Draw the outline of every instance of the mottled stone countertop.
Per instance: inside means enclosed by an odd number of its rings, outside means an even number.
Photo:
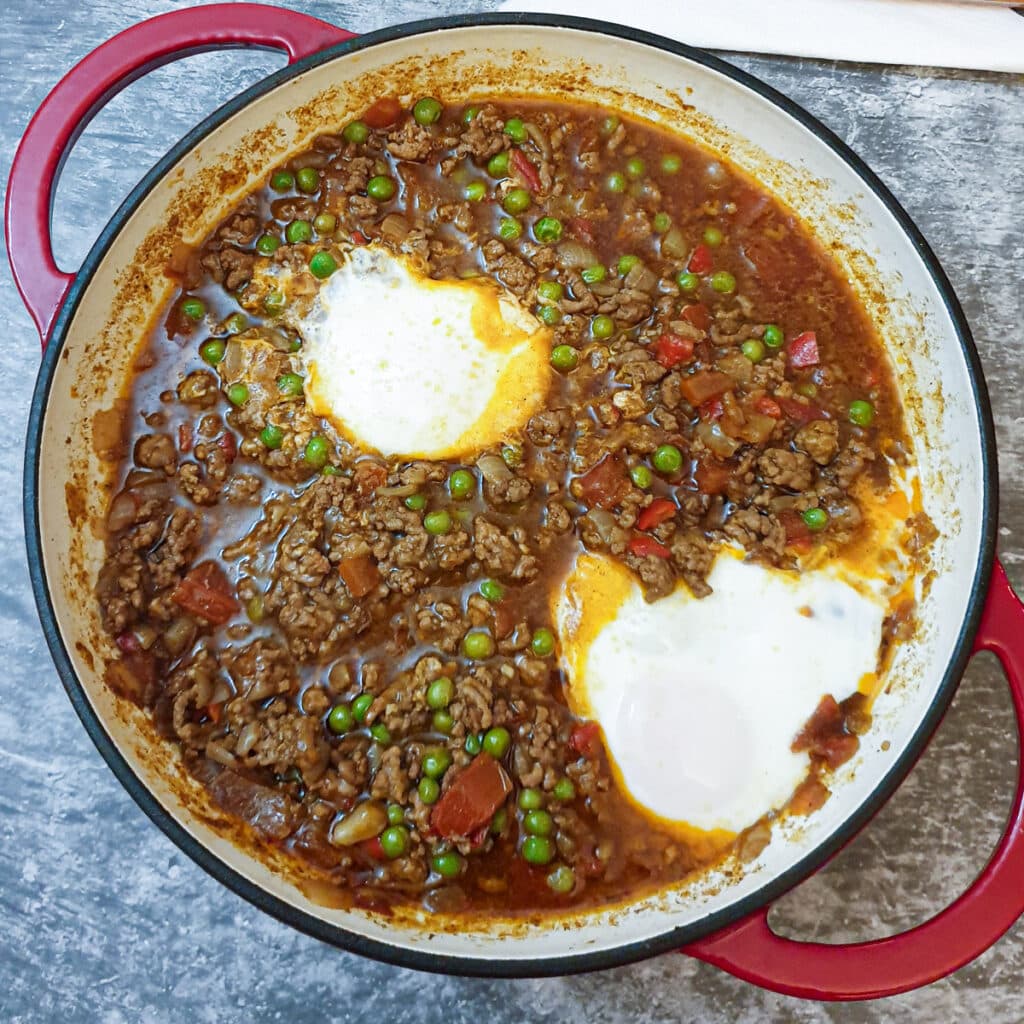
[[[1015,1023],[1023,1018],[1024,926],[1021,922],[975,963],[927,989],[873,1004],[833,1006],[791,1000],[758,990],[707,966],[675,955],[584,977],[514,982],[434,978],[337,952],[266,917],[208,877],[153,826],[117,783],[82,729],[58,681],[40,631],[26,572],[21,511],[22,444],[39,344],[4,263],[0,288],[7,327],[0,360],[8,455],[0,461],[0,628],[4,665],[0,685],[0,1020],[16,1022],[123,1022],[346,1021],[600,1024],[604,1022],[898,1021]],[[920,225],[953,280],[974,331],[992,393],[1002,477],[1000,549],[1012,581],[1024,592],[1024,82],[1005,76],[730,55],[728,59],[759,76],[815,113],[868,161]],[[1008,812],[1017,753],[1009,695],[995,660],[983,656],[971,664],[951,711],[916,769],[875,821],[839,858],[776,907],[776,926],[797,937],[846,940],[876,938],[923,920],[955,897],[985,863]],[[283,62],[276,54],[231,52],[197,56],[154,73],[112,101],[84,133],[65,168],[56,201],[56,250],[64,267],[75,268],[120,200],[157,157],[209,111]],[[76,60],[131,22],[183,5],[167,1],[7,0],[0,47],[4,115],[0,127],[0,178],[5,181],[18,137],[47,91]],[[286,3],[359,32],[455,10],[484,10],[494,4],[429,0],[322,2]]]

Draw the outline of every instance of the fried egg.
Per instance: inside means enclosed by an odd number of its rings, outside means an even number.
[[[676,829],[737,833],[786,803],[809,769],[809,754],[791,752],[791,743],[826,693],[842,702],[875,672],[887,602],[879,588],[849,583],[835,567],[792,574],[743,560],[742,553],[727,548],[718,555],[708,578],[713,593],[697,600],[684,584],[657,602],[647,603],[636,579],[622,563],[590,554],[580,554],[566,582],[552,601],[573,711],[598,722],[620,787],[643,812]]]
[[[540,323],[513,294],[488,279],[433,280],[409,258],[370,244],[355,248],[311,297],[299,295],[282,319],[301,334],[307,404],[314,413],[330,421],[341,436],[367,450],[409,458],[442,459],[470,455],[515,436],[544,404],[551,380],[551,330]],[[256,288],[276,288],[288,297],[302,290],[286,267],[266,267],[268,281],[256,282]]]

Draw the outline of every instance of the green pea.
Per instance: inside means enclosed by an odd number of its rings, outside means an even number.
[[[280,314],[287,305],[287,299],[283,292],[274,290],[268,293],[263,300],[264,309],[268,315],[275,316]]]
[[[336,230],[337,224],[337,219],[335,215],[330,213],[322,213],[315,217],[313,223],[316,232],[321,235],[327,235],[332,233]]]
[[[424,518],[423,525],[427,533],[433,536],[438,536],[446,534],[450,531],[452,523],[450,514],[444,510],[438,510],[427,513]]]
[[[510,136],[515,143],[520,144],[524,143],[528,136],[526,129],[522,120],[518,118],[511,118],[504,124],[504,132]]]
[[[615,324],[613,318],[605,314],[600,314],[592,318],[590,325],[591,334],[596,339],[604,340],[610,338],[615,332]]]
[[[370,130],[368,126],[361,120],[355,120],[346,125],[342,133],[343,137],[346,142],[357,144],[362,144],[366,142],[369,136]]]
[[[552,351],[550,358],[551,365],[557,370],[564,372],[570,371],[578,365],[579,359],[578,351],[569,345],[564,344],[556,346]]]
[[[610,115],[603,120],[600,129],[601,134],[607,136],[613,134],[620,124],[620,118],[614,115]]]
[[[335,272],[338,268],[338,264],[334,258],[329,252],[323,251],[318,251],[311,259],[309,263],[309,269],[314,276],[319,279],[325,279]]]
[[[827,526],[829,519],[828,513],[823,508],[809,508],[802,513],[802,518],[807,527],[813,532],[819,532]]]
[[[529,835],[522,844],[522,856],[528,863],[541,866],[549,863],[555,855],[554,845],[549,838],[543,836]]]
[[[639,264],[640,260],[638,256],[632,254],[628,254],[620,257],[617,263],[617,271],[620,276],[626,276],[633,268]]]
[[[391,826],[380,834],[379,841],[384,854],[390,859],[394,859],[402,855],[408,850],[409,838],[407,830],[400,826]]]
[[[275,425],[267,423],[260,433],[260,439],[266,448],[273,450],[279,449],[283,442],[283,431]]]
[[[587,284],[592,284],[604,281],[607,275],[607,271],[604,265],[599,264],[584,268],[581,272],[581,276]]]
[[[315,434],[309,440],[304,450],[303,459],[311,468],[320,469],[327,463],[330,452],[330,447],[327,439],[320,435]]]
[[[494,641],[489,633],[481,631],[471,631],[464,637],[462,646],[464,655],[473,659],[484,659],[492,656],[495,649]]]
[[[646,164],[640,157],[632,157],[626,162],[625,171],[628,177],[635,179],[642,177],[646,170]]]
[[[372,198],[381,202],[387,201],[393,198],[396,190],[396,185],[392,178],[385,175],[378,175],[371,178],[367,184],[367,194]]]
[[[559,301],[564,295],[564,288],[562,284],[556,281],[547,280],[538,284],[536,289],[538,298],[547,303],[553,303]]]
[[[426,700],[428,707],[434,710],[442,710],[448,707],[454,695],[454,683],[450,677],[442,676],[430,683],[426,692]]]
[[[454,719],[451,713],[446,710],[440,710],[435,712],[432,718],[432,726],[434,731],[446,734],[450,733],[454,726]]]
[[[473,756],[479,754],[482,749],[482,741],[480,736],[476,734],[469,734],[466,738],[464,745],[465,752]]]
[[[645,489],[651,486],[653,479],[653,475],[650,469],[646,465],[639,464],[631,468],[630,473],[631,480],[637,488]]]
[[[432,97],[423,97],[416,102],[413,108],[413,116],[417,123],[423,126],[427,126],[436,123],[440,118],[443,108],[441,103],[436,99]]]
[[[276,383],[278,388],[282,395],[290,397],[295,397],[303,394],[304,379],[301,375],[292,372],[288,372],[283,374],[278,378]]]
[[[369,728],[369,732],[372,738],[377,742],[383,745],[391,744],[391,736],[390,732],[384,723],[380,722],[376,722]]]
[[[734,292],[736,287],[736,279],[729,271],[720,270],[712,274],[710,283],[712,288],[717,292],[724,294],[730,294]]]
[[[550,630],[546,628],[540,628],[535,631],[531,640],[531,649],[536,656],[541,657],[546,657],[553,653],[555,644],[554,636]]]
[[[551,244],[556,243],[562,238],[563,227],[561,221],[556,218],[548,216],[544,216],[536,222],[533,229],[536,240],[543,244]]]
[[[671,218],[666,212],[658,212],[653,219],[653,227],[656,232],[661,233],[668,231],[672,223]]]
[[[461,500],[470,496],[476,490],[476,479],[472,473],[465,469],[458,469],[451,473],[448,480],[448,486],[452,499]]]
[[[237,407],[244,405],[248,401],[249,395],[249,389],[244,383],[236,383],[229,386],[226,393],[229,402]]]
[[[864,400],[855,400],[850,403],[848,411],[848,416],[851,423],[861,427],[869,427],[874,420],[875,412],[874,406],[868,401]]]
[[[573,869],[566,865],[560,865],[549,873],[546,880],[549,887],[556,893],[561,895],[565,895],[571,892],[575,885],[575,875]]]
[[[208,340],[201,345],[199,351],[201,358],[211,366],[215,366],[223,360],[226,350],[226,344],[223,339],[218,339],[214,338]]]
[[[235,313],[228,317],[224,324],[225,331],[232,335],[238,334],[247,329],[248,322],[244,314],[240,313]]]
[[[505,592],[504,587],[497,581],[491,579],[487,579],[481,582],[479,589],[482,596],[490,602],[495,603],[503,599]]]
[[[445,878],[451,879],[456,877],[461,873],[463,860],[458,853],[453,851],[436,854],[431,861],[432,868],[435,872]]]
[[[426,504],[426,497],[421,494],[415,494],[407,496],[404,500],[404,503],[407,508],[414,511],[420,511],[424,509]]]
[[[522,464],[523,460],[523,450],[521,445],[517,444],[510,444],[502,447],[501,452],[502,459],[509,468],[516,468]]]
[[[682,454],[676,446],[665,444],[656,449],[651,460],[655,469],[664,474],[673,474],[679,472],[683,463]]]
[[[374,698],[372,694],[364,693],[356,697],[352,702],[352,712],[354,717],[357,722],[362,723],[365,719]]]
[[[532,788],[525,788],[520,791],[517,802],[519,807],[525,811],[537,810],[541,808],[543,801],[543,795],[539,790]]]
[[[522,232],[522,226],[520,222],[513,218],[503,218],[499,224],[498,232],[500,237],[506,241],[512,241],[519,238]]]
[[[624,191],[626,187],[626,178],[621,172],[613,172],[606,178],[606,188],[613,193],[620,193]]]
[[[489,175],[495,178],[503,178],[508,175],[509,167],[509,155],[508,151],[501,151],[490,158],[486,168]]]
[[[753,363],[758,363],[762,361],[767,353],[764,344],[759,340],[754,337],[743,342],[741,346],[741,351],[743,355]]]
[[[723,235],[720,229],[715,226],[709,226],[705,228],[702,237],[704,242],[710,247],[718,247],[723,242]]]
[[[508,815],[507,809],[503,805],[495,814],[492,820],[489,830],[493,835],[501,835],[507,827]]]
[[[510,214],[519,214],[528,209],[532,201],[531,193],[526,188],[513,188],[505,196],[502,205],[506,212]]]
[[[440,795],[440,785],[436,780],[428,776],[425,776],[420,779],[417,787],[417,791],[420,799],[424,804],[430,805],[436,802]]]
[[[296,180],[299,190],[308,193],[313,193],[317,191],[320,183],[318,171],[314,168],[310,167],[306,167],[299,170],[296,176]]]
[[[700,280],[697,274],[687,271],[682,271],[677,276],[676,281],[679,287],[684,293],[691,294],[697,291],[700,284]]]
[[[333,707],[329,713],[327,719],[327,724],[330,731],[336,735],[341,735],[351,730],[355,724],[355,720],[351,710],[347,705],[340,704]]]
[[[270,255],[274,253],[280,245],[280,241],[276,236],[269,234],[262,234],[256,243],[256,248],[258,252],[264,255]]]
[[[436,780],[441,778],[452,764],[452,757],[449,751],[443,746],[429,747],[423,754],[421,761],[421,770],[428,777]]]
[[[562,322],[563,315],[557,307],[549,305],[544,305],[537,308],[537,316],[546,326],[556,326]]]
[[[337,476],[341,474],[337,467],[327,464],[321,470],[321,476]]]
[[[775,349],[779,348],[783,345],[784,339],[784,335],[781,328],[774,324],[770,324],[765,327],[763,335],[763,342],[768,348]]]
[[[286,225],[285,234],[286,241],[290,244],[298,244],[308,242],[312,237],[312,226],[308,221],[302,220],[295,220]]]
[[[202,300],[194,297],[185,299],[181,305],[181,310],[184,316],[193,321],[199,321],[205,316],[206,308]]]
[[[271,176],[271,188],[275,191],[282,192],[287,191],[293,188],[295,183],[294,175],[287,171],[278,171]]]
[[[561,802],[567,802],[573,800],[576,794],[575,786],[569,778],[563,776],[554,786],[552,792],[554,797]]]
[[[468,124],[477,117],[480,111],[480,108],[476,106],[468,106],[465,110],[462,116],[462,120],[464,124]]]
[[[480,181],[474,181],[467,185],[464,191],[464,198],[469,201],[478,202],[485,198],[487,189],[485,184]]]
[[[498,761],[507,753],[511,743],[510,733],[503,727],[495,727],[488,730],[483,736],[482,745],[483,750]]]
[[[550,814],[543,810],[531,810],[524,815],[523,824],[525,831],[532,835],[545,836],[549,836],[552,832],[554,828],[554,823]]]
[[[405,810],[401,805],[393,803],[389,803],[386,808],[386,812],[388,821],[391,825],[398,825],[403,823],[405,819]]]
[[[662,157],[660,165],[663,172],[673,174],[677,173],[681,168],[682,160],[678,155],[672,154],[667,154]]]

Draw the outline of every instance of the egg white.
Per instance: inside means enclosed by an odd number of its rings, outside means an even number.
[[[739,832],[773,809],[783,807],[808,770],[808,753],[793,753],[790,745],[825,693],[842,702],[876,666],[886,603],[869,588],[856,588],[827,570],[786,573],[741,560],[735,551],[720,552],[708,580],[714,593],[698,601],[685,586],[649,605],[634,577],[620,564],[588,554],[581,555],[555,603],[555,617],[574,710],[600,722],[608,752],[628,795],[642,809],[664,821],[707,831]]]

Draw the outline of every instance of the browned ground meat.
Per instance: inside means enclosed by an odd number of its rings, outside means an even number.
[[[104,625],[120,648],[111,685],[146,706],[220,807],[332,879],[341,899],[364,907],[420,899],[432,910],[538,911],[611,901],[682,878],[710,857],[642,815],[618,789],[595,725],[575,716],[550,609],[578,552],[589,550],[624,563],[653,602],[684,586],[701,599],[719,546],[739,543],[750,558],[793,569],[807,550],[830,552],[864,535],[863,489],[889,487],[887,450],[902,450],[899,409],[881,350],[839,274],[789,214],[720,160],[711,185],[702,153],[648,127],[577,106],[484,103],[425,125],[389,105],[366,112],[366,136],[336,126],[280,169],[278,180],[242,202],[192,255],[175,260],[182,285],[133,384],[134,421],[107,523],[107,558],[97,587]],[[314,415],[301,388],[303,340],[287,317],[275,317],[256,268],[279,272],[300,305],[320,287],[308,264],[318,250],[342,259],[367,241],[404,253],[438,279],[492,278],[520,298],[568,352],[544,404],[520,433],[460,461],[404,459],[363,452]],[[847,725],[864,726],[865,709],[823,707],[807,744],[817,765],[853,748]],[[812,330],[818,352],[809,366],[792,357],[796,339]],[[853,400],[873,403],[873,424],[851,423]],[[556,241],[537,228],[542,217],[557,219]],[[373,186],[374,177],[392,180],[392,199]],[[625,189],[609,188],[609,175],[627,173]],[[314,437],[323,444],[324,460],[309,457]]]

